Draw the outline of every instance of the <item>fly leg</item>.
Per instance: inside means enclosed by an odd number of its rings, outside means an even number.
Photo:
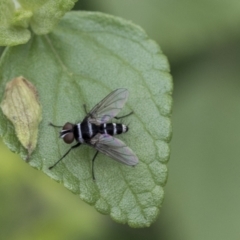
[[[90,114],[87,110],[86,104],[83,104],[83,107],[86,115],[85,119],[89,117],[89,116],[92,117],[91,112]]]
[[[94,168],[94,161],[96,158],[99,152],[100,151],[97,151],[94,156],[92,160],[92,177],[95,182]]]
[[[59,159],[56,163],[49,167],[49,171],[50,170],[58,164],[63,158],[67,156],[72,149],[77,147],[81,145],[81,143],[77,143],[77,144],[73,146]]]
[[[86,104],[83,104],[84,112],[85,110],[86,115],[88,115]]]
[[[53,127],[60,128],[62,128],[62,126],[58,126],[53,124],[54,123],[49,122],[49,125]]]

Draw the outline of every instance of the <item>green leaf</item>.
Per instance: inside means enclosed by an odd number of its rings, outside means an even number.
[[[104,214],[110,214],[115,221],[128,224],[133,227],[142,227],[149,226],[157,217],[162,203],[164,194],[163,187],[166,183],[167,173],[166,163],[169,157],[170,152],[168,143],[171,137],[171,123],[169,117],[171,113],[172,97],[172,83],[167,60],[155,42],[149,39],[145,32],[139,27],[122,19],[99,13],[72,12],[65,15],[58,26],[51,34],[44,36],[35,36],[25,45],[5,49],[0,61],[0,96],[3,96],[3,90],[6,82],[16,76],[22,75],[34,84],[38,91],[43,111],[43,120],[40,125],[38,144],[30,159],[30,165],[42,171],[59,182],[90,204],[94,205],[97,210]],[[136,153],[140,162],[134,168],[119,163],[100,153],[95,162],[95,170],[96,182],[93,181],[91,173],[91,160],[95,153],[94,149],[84,145],[74,150],[52,170],[47,169],[55,162],[69,149],[69,145],[63,143],[59,136],[58,130],[47,125],[50,121],[59,126],[69,122],[75,123],[81,121],[85,115],[83,107],[84,102],[89,110],[110,92],[121,87],[127,88],[131,95],[120,115],[128,114],[132,109],[135,113],[122,121],[127,124],[131,122],[129,132],[116,137],[122,140]],[[28,153],[18,142],[11,124],[0,112],[0,134],[11,150],[19,153],[24,159]]]
[[[4,0],[0,0],[0,45],[5,46],[10,46],[17,45],[25,43],[30,39],[31,32],[27,29],[30,25],[34,33],[39,34],[46,34],[53,30],[53,29],[65,13],[71,9],[77,0],[34,0],[36,1],[28,0],[22,0],[14,1]]]
[[[34,0],[36,1],[28,0],[18,0],[21,5],[22,8],[31,10],[33,14],[33,16],[31,19],[30,24],[33,31],[37,34],[46,34],[53,30],[55,26],[66,12],[70,10],[74,5],[74,3],[78,0]]]
[[[28,25],[26,21],[31,17],[31,13],[27,11],[15,11],[15,7],[12,1],[6,0],[0,0],[0,46],[11,46],[26,43],[30,38],[30,31],[24,28]]]

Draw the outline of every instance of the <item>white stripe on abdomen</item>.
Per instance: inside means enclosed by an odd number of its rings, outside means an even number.
[[[82,137],[81,127],[81,123],[79,123],[77,124],[78,132],[78,140],[80,143],[84,143],[85,142],[83,138]]]

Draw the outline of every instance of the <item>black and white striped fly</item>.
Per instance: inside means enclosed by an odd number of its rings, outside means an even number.
[[[119,119],[129,116],[134,112],[130,112],[129,114],[119,117],[116,116],[121,110],[125,104],[128,98],[129,93],[127,89],[121,88],[115,90],[108,95],[95,106],[93,108],[88,114],[87,112],[85,104],[84,107],[86,114],[86,116],[81,123],[73,124],[68,122],[63,126],[57,126],[50,123],[50,125],[54,127],[59,127],[63,129],[60,132],[60,138],[62,138],[65,143],[70,144],[75,140],[78,144],[73,145],[57,162],[48,169],[51,169],[57,165],[63,158],[67,156],[72,149],[78,147],[82,144],[86,144],[96,149],[97,151],[94,156],[92,160],[92,176],[95,181],[94,168],[94,161],[98,153],[100,152],[108,156],[117,161],[130,166],[134,166],[138,163],[138,159],[134,152],[123,142],[112,136],[119,134],[128,132],[128,126],[118,123],[108,123],[112,118]]]

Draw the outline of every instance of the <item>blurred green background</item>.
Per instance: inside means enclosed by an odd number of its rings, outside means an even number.
[[[187,240],[240,239],[240,103],[240,7],[240,1],[234,0],[222,1],[208,0],[196,1],[158,0],[87,0],[77,2],[75,9],[104,12],[130,20],[143,27],[150,37],[160,44],[163,51],[169,59],[174,82],[173,137],[171,144],[172,152],[168,165],[169,171],[169,176],[165,191],[165,200],[159,218],[151,227],[143,229],[132,229],[127,226],[115,223],[109,217],[100,214],[66,189],[43,174],[27,165],[16,155],[10,152],[4,144],[0,142],[0,239],[22,239],[26,240],[51,239],[77,239],[140,239]]]

